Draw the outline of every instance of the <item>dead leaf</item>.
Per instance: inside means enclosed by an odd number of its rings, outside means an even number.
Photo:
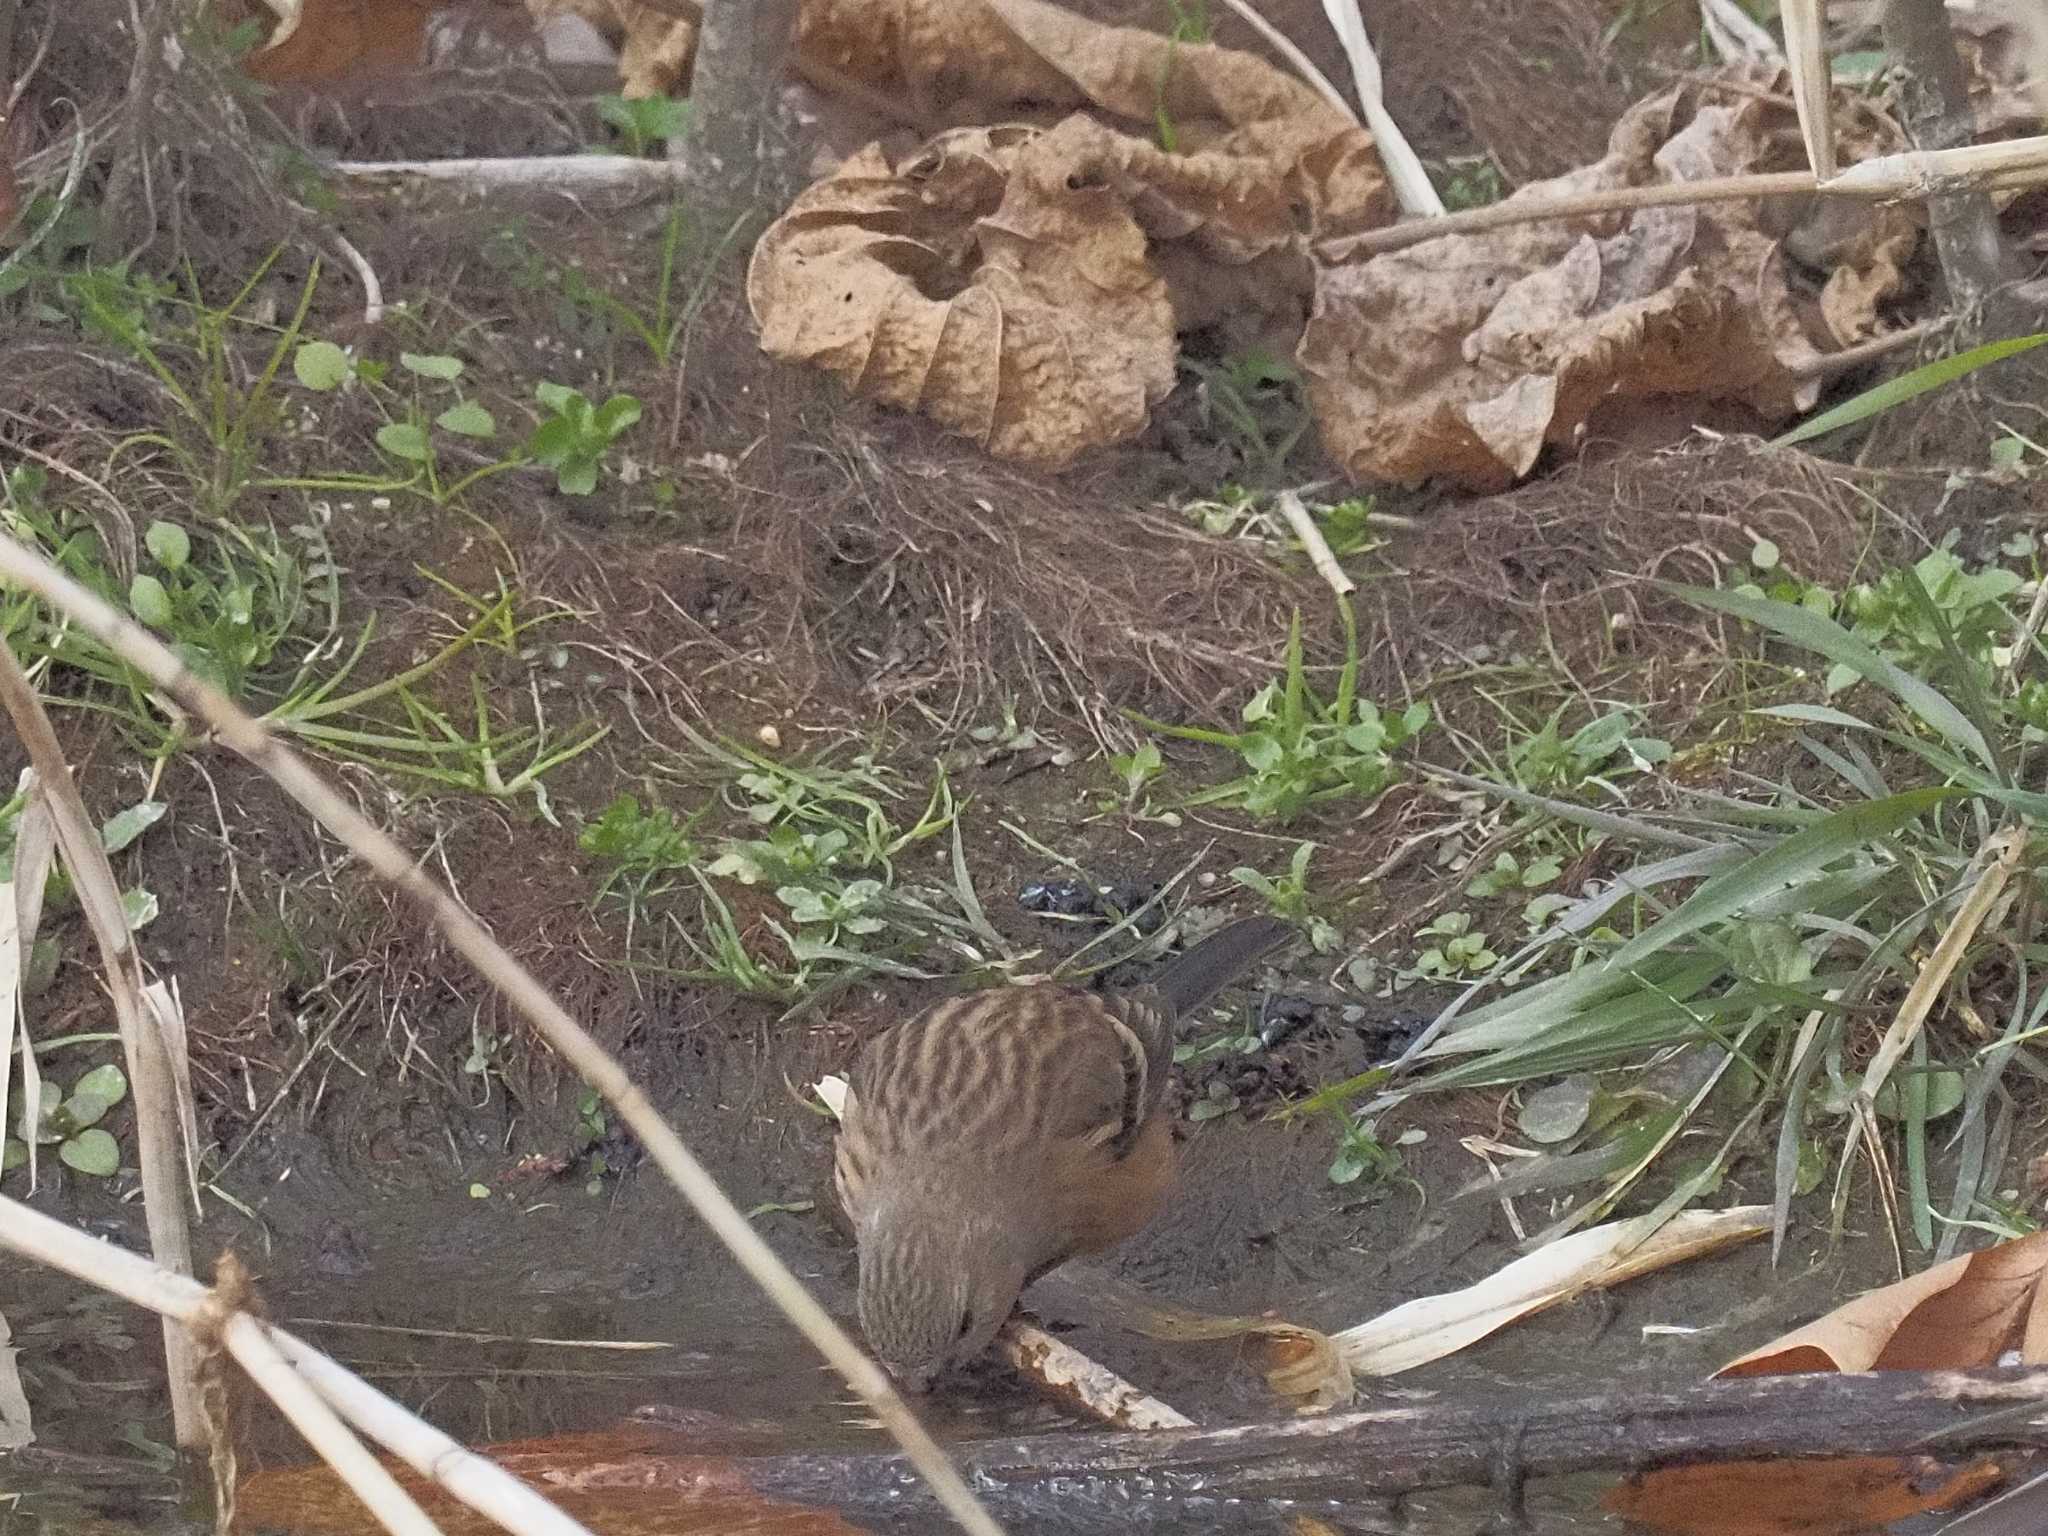
[[[693,1438],[658,1426],[628,1425],[615,1430],[520,1441],[478,1449],[587,1527],[614,1536],[694,1536],[698,1533],[746,1533],[750,1536],[861,1536],[862,1529],[831,1510],[777,1499],[752,1490],[734,1461],[715,1455],[688,1454]],[[240,1532],[277,1531],[296,1536],[358,1536],[364,1528],[361,1504],[328,1467],[316,1465],[260,1470],[243,1479],[237,1491],[236,1528]],[[489,1536],[499,1528],[405,1466],[391,1465],[393,1474],[447,1536]]]
[[[1669,396],[1737,402],[1773,421],[1808,407],[1818,394],[1809,367],[1820,355],[1801,321],[1785,253],[1749,204],[1724,203],[1575,221],[1551,221],[1435,240],[1358,262],[1342,261],[1341,242],[1325,246],[1333,261],[1319,273],[1314,311],[1297,353],[1325,446],[1355,479],[1406,482],[1437,476],[1470,491],[1498,491],[1531,472],[1545,446],[1571,443],[1595,412]],[[1510,201],[1770,170],[1797,147],[1790,110],[1757,96],[1729,97],[1685,85],[1640,103],[1615,126],[1606,158],[1568,176],[1522,188]],[[1878,302],[1897,288],[1897,264],[1913,244],[1883,225],[1854,279],[1843,279],[1832,301],[1833,319],[1850,332],[1869,328]]]
[[[1392,1375],[1449,1355],[1516,1321],[1591,1290],[1607,1287],[1768,1232],[1770,1208],[1746,1205],[1719,1211],[1684,1211],[1652,1230],[1639,1218],[1605,1224],[1563,1237],[1509,1264],[1478,1283],[1455,1292],[1415,1299],[1334,1337],[1349,1369],[1368,1375]]]
[[[630,0],[525,0],[535,22],[543,25],[555,16],[573,15],[591,24],[608,43],[619,50],[620,94],[627,99],[686,94],[695,47],[698,24],[694,17],[674,14],[673,8]]]
[[[1300,1413],[1322,1412],[1350,1401],[1355,1393],[1353,1374],[1336,1342],[1327,1334],[1307,1326],[1272,1317],[1212,1315],[1164,1304],[1144,1308],[1122,1307],[1120,1323],[1155,1339],[1184,1342],[1243,1339],[1252,1363],[1264,1376],[1270,1390],[1294,1401]]]
[[[1992,1366],[2012,1350],[2028,1365],[2048,1360],[2048,1310],[2042,1302],[2042,1277],[2048,1269],[2048,1231],[1983,1249],[1858,1297],[1817,1320],[1731,1362],[1716,1374],[1725,1377],[1831,1371],[1967,1369]],[[1661,1531],[1693,1536],[1772,1536],[1779,1531],[1846,1536],[1916,1513],[1952,1507],[1985,1491],[2003,1476],[1996,1460],[1978,1460],[1960,1469],[1925,1458],[1841,1458],[1797,1463],[1738,1463],[1652,1470],[1610,1492],[1606,1507]]]
[[[749,301],[768,353],[825,367],[859,394],[929,416],[999,456],[1053,468],[1138,432],[1175,380],[1176,331],[1228,319],[1243,341],[1298,337],[1313,284],[1305,239],[1385,222],[1392,209],[1370,136],[1305,85],[1251,55],[1093,23],[1038,0],[810,0],[801,13],[798,50],[810,68],[899,99],[920,122],[979,122],[946,130],[894,165],[874,146],[805,193],[761,240],[749,270]],[[1155,144],[1162,120],[1171,124],[1172,152]]]
[[[1844,1533],[1874,1531],[1914,1515],[1950,1509],[1995,1487],[2004,1475],[1996,1462],[1984,1460],[1959,1469],[1924,1458],[1852,1458],[1805,1462],[1740,1461],[1662,1469],[1627,1479],[1602,1497],[1605,1510],[1657,1530],[1695,1536],[1840,1536]]]
[[[1993,1366],[2009,1350],[2017,1349],[2025,1365],[2048,1361],[2048,1315],[2042,1300],[2042,1275],[2048,1268],[2048,1233],[2043,1231],[1949,1261],[1909,1278],[1864,1294],[1820,1319],[1728,1364],[1717,1375],[1736,1376],[1822,1371],[1966,1369]]]
[[[1097,175],[1109,146],[1099,126],[1078,117],[1045,134],[1026,128],[957,131],[895,171],[871,148],[804,193],[758,243],[748,270],[748,297],[766,352],[823,366],[858,394],[926,414],[999,456],[1050,466],[1064,465],[1087,447],[1133,435],[1174,382],[1174,320],[1163,282],[1146,261],[1146,241],[1124,200]]]

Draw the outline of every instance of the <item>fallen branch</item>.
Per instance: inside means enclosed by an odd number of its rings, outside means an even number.
[[[1284,490],[1275,499],[1275,506],[1303,546],[1313,567],[1340,600],[1356,591],[1356,584],[1344,571],[1298,493],[1292,490]]]
[[[1504,1468],[1531,1478],[1591,1471],[1633,1472],[1663,1462],[1891,1455],[1929,1459],[2048,1445],[2048,1369],[2011,1372],[1874,1372],[1748,1377],[1664,1389],[1422,1396],[1397,1406],[1278,1422],[1142,1433],[1071,1433],[970,1442],[953,1448],[962,1466],[997,1510],[1018,1519],[1041,1517],[1063,1488],[1084,1480],[1089,1498],[1058,1502],[1064,1531],[1128,1533],[1141,1507],[1175,1530],[1204,1508],[1268,1499],[1363,1504],[1428,1489],[1492,1484]],[[899,1454],[804,1454],[724,1459],[682,1453],[670,1457],[640,1445],[631,1459],[610,1458],[610,1467],[546,1466],[546,1448],[497,1447],[529,1476],[552,1470],[599,1500],[607,1486],[656,1490],[680,1504],[695,1491],[743,1486],[762,1497],[837,1509],[853,1517],[886,1513],[894,1529],[937,1512],[928,1495],[907,1485],[908,1466]]]
[[[336,161],[330,169],[343,177],[368,181],[444,181],[475,189],[505,188],[578,194],[609,191],[642,194],[665,192],[679,187],[684,180],[680,164],[664,159],[645,159],[620,155],[564,155],[556,156],[389,161]]]
[[[180,1100],[179,1075],[164,1036],[164,1023],[151,1003],[118,885],[41,701],[10,649],[0,644],[0,707],[10,718],[36,772],[56,842],[100,954],[106,987],[115,1011],[135,1107],[137,1149],[147,1234],[156,1262],[187,1276],[193,1269],[187,1191],[197,1207],[195,1115],[188,1100]],[[191,1341],[184,1329],[165,1324],[164,1342],[174,1441],[180,1450],[198,1451],[209,1439]],[[12,1046],[12,1028],[0,1044]],[[25,1124],[35,1125],[33,1108]],[[29,878],[42,879],[38,866]]]

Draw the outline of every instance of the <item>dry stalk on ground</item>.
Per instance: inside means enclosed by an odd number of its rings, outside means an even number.
[[[197,1202],[194,1118],[188,1095],[182,1103],[162,1020],[148,994],[117,883],[41,702],[8,646],[0,642],[0,698],[34,766],[55,837],[100,952],[107,986],[114,1006],[136,1109],[138,1154],[151,1250],[159,1263],[182,1275],[193,1268],[187,1189]],[[164,1333],[175,1442],[181,1450],[199,1450],[209,1443],[191,1340],[185,1330],[166,1323]],[[44,877],[40,859],[30,859],[24,875],[36,883]],[[11,1030],[0,1046],[11,1049]]]
[[[371,867],[416,900],[457,950],[521,1012],[580,1075],[614,1107],[656,1163],[764,1292],[874,1410],[953,1517],[975,1536],[1001,1536],[998,1527],[876,1363],[862,1352],[779,1259],[624,1070],[486,930],[450,892],[432,880],[404,850],[340,797],[310,765],[219,691],[199,679],[149,633],[13,539],[0,539],[0,575],[60,610],[209,727],[221,741],[268,775]]]

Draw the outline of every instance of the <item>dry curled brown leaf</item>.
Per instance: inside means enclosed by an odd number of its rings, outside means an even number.
[[[1993,1246],[1864,1294],[1807,1325],[1731,1362],[1716,1374],[1725,1377],[1824,1371],[1930,1370],[1990,1367],[2012,1353],[2029,1366],[2048,1358],[2048,1308],[2041,1283],[2048,1270],[2048,1231]],[[1923,1458],[1842,1458],[1806,1463],[1738,1463],[1658,1470],[1630,1480],[1608,1495],[1607,1508],[1659,1531],[1692,1536],[1761,1536],[1797,1532],[1813,1536],[1864,1531],[1919,1512],[1953,1507],[1999,1481],[1997,1463],[1982,1458],[1957,1469]]]
[[[1820,355],[1802,320],[1781,238],[1749,203],[1647,209],[1581,221],[1547,221],[1440,240],[1320,271],[1314,313],[1297,354],[1327,449],[1356,480],[1411,481],[1434,475],[1471,490],[1498,490],[1529,474],[1545,446],[1571,442],[1596,411],[1665,396],[1735,401],[1772,420],[1809,406],[1816,394],[1809,367]],[[1785,151],[1790,109],[1754,93],[1730,98],[1683,85],[1637,105],[1615,126],[1606,158],[1569,176],[1523,188],[1515,198],[1534,200],[1653,182],[1699,180],[1775,169]],[[1878,301],[1896,288],[1899,250],[1888,229],[1840,246],[1847,266],[1859,252],[1868,264],[1855,289],[1846,281],[1834,307],[1844,330],[1866,329]]]
[[[1312,285],[1304,238],[1384,221],[1391,206],[1370,137],[1307,87],[1250,55],[1087,22],[1040,0],[812,0],[803,9],[798,44],[804,58],[870,90],[895,93],[922,122],[981,121],[945,130],[895,165],[874,146],[807,191],[761,240],[749,269],[748,299],[770,355],[815,362],[867,397],[926,414],[1002,458],[1061,467],[1087,449],[1135,435],[1175,381],[1176,332],[1228,319],[1248,331],[1297,335]],[[1173,151],[1149,141],[1162,120],[1172,124]]]

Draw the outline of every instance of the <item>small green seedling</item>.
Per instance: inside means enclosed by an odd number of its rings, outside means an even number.
[[[1230,870],[1230,877],[1236,884],[1262,895],[1270,912],[1275,916],[1307,926],[1312,945],[1317,953],[1333,953],[1341,940],[1341,931],[1313,911],[1308,881],[1308,869],[1316,844],[1305,841],[1298,845],[1291,857],[1287,873],[1272,878],[1246,865]]]
[[[1370,1125],[1359,1119],[1351,1119],[1346,1123],[1336,1155],[1328,1171],[1329,1183],[1339,1186],[1352,1185],[1368,1174],[1372,1175],[1372,1184],[1381,1183],[1400,1170],[1401,1162],[1399,1154],[1379,1141]]]
[[[1332,701],[1319,700],[1306,681],[1299,611],[1294,614],[1287,642],[1284,677],[1263,687],[1243,708],[1244,731],[1232,733],[1169,725],[1133,714],[1133,718],[1159,734],[1232,748],[1239,754],[1248,772],[1189,799],[1188,805],[1232,803],[1250,814],[1286,825],[1316,805],[1345,795],[1372,797],[1394,780],[1393,753],[1429,723],[1430,708],[1420,700],[1391,715],[1356,695],[1357,656],[1355,622],[1348,604],[1339,607],[1347,635],[1347,655]]]
[[[657,146],[681,137],[687,128],[690,115],[690,102],[662,96],[653,96],[630,99],[614,94],[597,97],[596,104],[600,119],[617,134],[617,148],[628,157],[644,158],[655,152]]]
[[[127,1081],[120,1067],[110,1063],[90,1070],[76,1081],[68,1095],[46,1078],[41,1081],[39,1102],[33,1114],[24,1100],[17,1122],[18,1138],[9,1137],[0,1153],[0,1173],[24,1165],[28,1160],[28,1139],[39,1145],[57,1145],[59,1160],[76,1172],[106,1179],[118,1173],[122,1158],[118,1141],[98,1123],[127,1096]]]
[[[557,470],[557,485],[562,494],[582,496],[594,492],[603,458],[617,439],[642,417],[642,403],[632,395],[614,394],[596,408],[580,391],[549,381],[542,381],[535,387],[538,398],[553,414],[541,422],[529,440],[529,450],[535,460]]]
[[[1474,928],[1471,914],[1461,911],[1443,913],[1417,932],[1417,937],[1437,940],[1418,955],[1414,967],[1415,974],[1426,979],[1453,980],[1486,972],[1499,962],[1499,957],[1490,947],[1485,931]]]
[[[577,842],[582,851],[610,865],[593,898],[593,903],[612,896],[637,917],[649,903],[671,891],[697,861],[698,850],[690,834],[696,818],[681,822],[666,808],[654,804],[643,810],[637,797],[625,793],[612,801],[597,820],[586,823]]]

